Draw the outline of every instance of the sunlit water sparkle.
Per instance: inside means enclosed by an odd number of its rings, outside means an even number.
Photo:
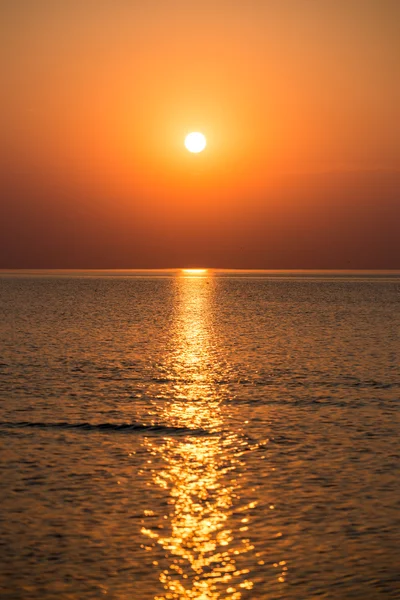
[[[115,275],[17,275],[0,277],[0,429],[2,462],[0,536],[0,589],[2,599],[74,598],[234,600],[400,598],[400,565],[399,391],[400,277],[373,277],[244,275],[188,272],[184,273]]]

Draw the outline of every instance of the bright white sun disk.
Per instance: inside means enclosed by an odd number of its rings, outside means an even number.
[[[198,153],[204,150],[206,146],[206,138],[202,133],[198,132],[191,132],[186,136],[185,141],[185,146],[190,152],[194,153]]]

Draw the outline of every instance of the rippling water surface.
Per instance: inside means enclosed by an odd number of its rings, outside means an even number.
[[[236,600],[387,599],[400,598],[399,348],[400,344],[400,277],[292,274],[168,273],[7,274],[0,277],[0,433],[2,468],[0,487],[0,589],[2,599],[155,599]]]

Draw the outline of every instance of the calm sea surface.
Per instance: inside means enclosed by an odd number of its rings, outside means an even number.
[[[232,600],[399,599],[400,595],[400,278],[397,274],[373,275],[190,273],[3,274],[0,278],[0,442],[1,446],[0,515],[0,595],[2,599],[66,599],[165,600],[169,599]]]

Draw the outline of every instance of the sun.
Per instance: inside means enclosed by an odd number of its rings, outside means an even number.
[[[197,153],[201,152],[205,149],[206,145],[206,138],[202,133],[198,132],[191,132],[186,136],[184,144],[187,149],[188,150],[193,153]]]

